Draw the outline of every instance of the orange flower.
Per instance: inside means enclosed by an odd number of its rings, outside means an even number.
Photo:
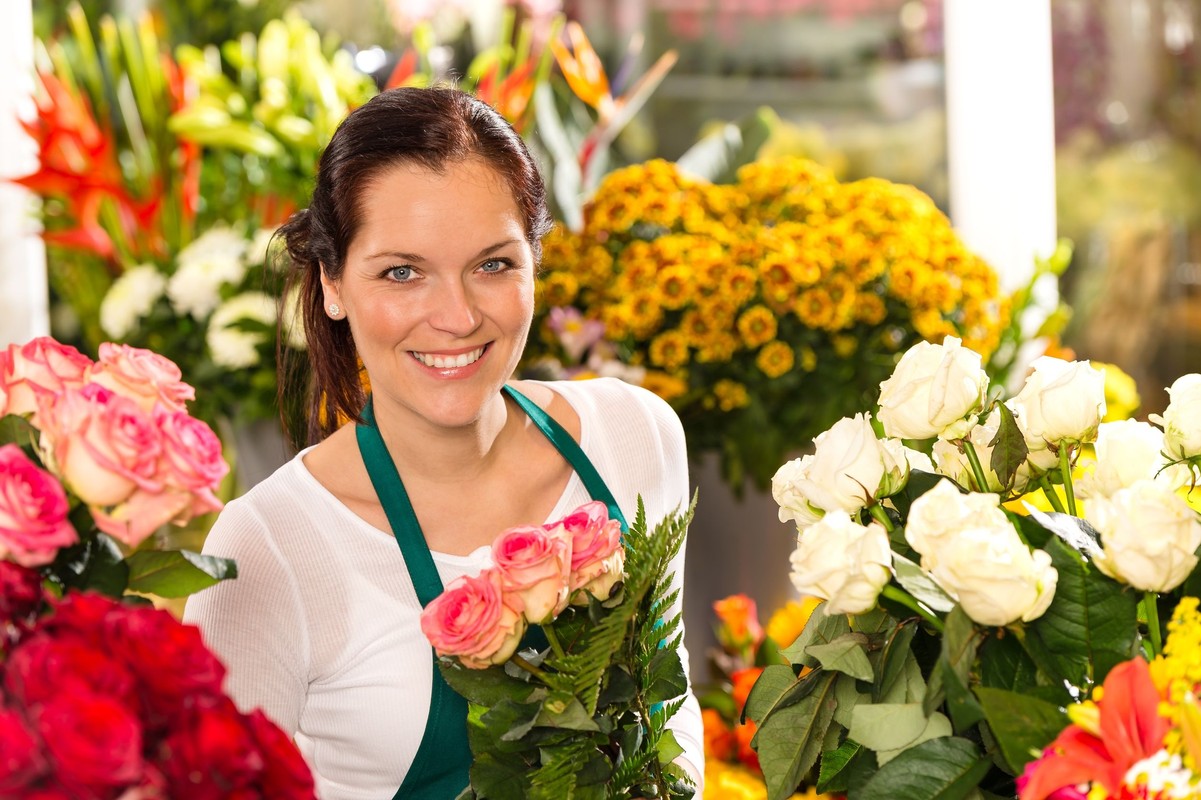
[[[707,759],[722,761],[728,761],[733,759],[738,745],[734,733],[718,711],[711,709],[703,709],[702,714],[704,737],[704,751]]]
[[[579,24],[573,20],[567,24],[566,31],[571,41],[571,51],[559,39],[551,39],[550,45],[558,64],[572,91],[585,103],[597,110],[603,120],[613,113],[613,102],[608,79],[601,60]]]
[[[731,674],[732,688],[732,696],[735,702],[738,714],[741,715],[747,699],[754,685],[763,671],[763,667],[750,667],[738,670]]]
[[[757,724],[749,719],[747,722],[736,725],[734,729],[734,735],[737,742],[738,758],[744,765],[758,773],[762,773],[757,753],[751,748],[751,742],[757,730]]]
[[[780,648],[785,648],[791,645],[804,629],[812,613],[820,601],[815,597],[806,597],[801,602],[791,601],[774,613],[769,620],[767,627],[767,633]]]
[[[716,632],[719,642],[729,651],[743,656],[748,661],[752,661],[755,652],[765,635],[758,618],[757,606],[754,600],[745,594],[736,594],[717,601],[712,605],[719,621]]]
[[[516,67],[504,78],[497,80],[499,64],[493,64],[480,79],[476,92],[477,97],[492,106],[520,132],[525,126],[530,103],[537,84],[535,77],[538,60],[532,57]]]

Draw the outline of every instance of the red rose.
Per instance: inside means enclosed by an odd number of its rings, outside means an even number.
[[[61,691],[34,711],[34,723],[45,744],[57,776],[64,786],[97,789],[126,786],[138,781],[143,772],[141,729],[135,717],[124,705],[112,698],[84,691]]]
[[[44,772],[47,765],[40,742],[30,729],[22,715],[12,710],[0,708],[0,797],[6,797],[17,790],[25,788]]]
[[[246,721],[227,697],[215,707],[191,714],[185,720],[184,725],[171,733],[159,748],[158,765],[162,768],[169,785],[169,796],[201,800],[225,800],[240,790],[250,789],[265,765]]]
[[[263,714],[261,710],[256,710],[249,715],[249,725],[257,740],[265,765],[259,781],[262,796],[273,800],[314,799],[315,789],[311,771],[290,737]]]
[[[79,592],[71,591],[55,605],[53,614],[42,619],[37,629],[50,633],[71,632],[96,645],[104,644],[106,622],[111,615],[123,613],[126,607],[108,597],[92,592]]]
[[[0,620],[11,621],[19,621],[27,619],[38,611],[43,601],[44,596],[41,577],[36,571],[22,567],[12,562],[0,561]]]
[[[39,633],[22,641],[9,655],[4,687],[28,708],[49,702],[54,698],[79,692],[105,696],[128,709],[137,709],[136,685],[132,674],[117,660],[79,637],[67,634],[52,638],[49,634]]]
[[[126,608],[124,613],[108,619],[109,648],[134,672],[152,710],[161,715],[171,715],[177,712],[185,697],[196,694],[219,696],[225,673],[224,667],[214,654],[205,647],[198,627],[179,622],[167,611],[146,607]]]

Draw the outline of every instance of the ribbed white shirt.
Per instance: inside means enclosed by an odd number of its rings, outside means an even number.
[[[429,645],[418,628],[421,608],[395,539],[354,514],[313,477],[302,461],[303,452],[243,496],[229,503],[206,538],[204,553],[236,559],[239,577],[197,593],[186,605],[184,620],[200,625],[206,642],[229,667],[225,688],[243,711],[259,707],[294,738],[313,772],[321,800],[390,800],[400,785],[420,745],[428,712],[433,669]],[[628,520],[632,520],[641,493],[650,526],[688,502],[688,469],[683,429],[671,407],[650,392],[614,379],[551,383],[551,388],[571,404],[581,420],[580,444],[609,487]],[[670,724],[690,763],[703,772],[703,735],[699,705],[691,696]],[[444,586],[464,574],[476,574],[491,563],[490,549],[483,547],[466,556],[432,553]],[[562,517],[590,499],[578,475],[573,475],[546,523]],[[673,566],[677,582],[683,579],[683,553]]]

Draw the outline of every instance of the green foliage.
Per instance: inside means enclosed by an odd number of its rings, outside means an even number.
[[[694,791],[671,761],[683,751],[665,725],[681,706],[687,685],[679,654],[679,615],[662,616],[677,596],[667,570],[671,559],[680,551],[695,505],[670,516],[649,532],[641,500],[636,517],[623,539],[626,555],[624,580],[610,600],[571,607],[547,627],[548,639],[560,645],[540,652],[525,650],[507,665],[472,671],[444,658],[439,666],[449,685],[469,701],[469,739],[474,758],[470,790],[461,797],[567,799],[582,800],[641,797],[690,798]]]

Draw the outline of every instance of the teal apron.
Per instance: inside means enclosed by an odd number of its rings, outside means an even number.
[[[471,761],[466,722],[468,712],[466,701],[447,685],[435,662],[430,707],[422,740],[414,760],[393,800],[451,800],[468,785]],[[379,500],[385,512],[401,551],[419,600],[424,608],[443,591],[443,586],[400,476],[375,423],[372,406],[369,400],[362,414],[365,424],[358,425],[356,430],[359,449]],[[605,483],[587,456],[567,431],[538,406],[516,390],[506,385],[503,389],[574,468],[593,499],[606,503],[611,518],[619,520],[623,531],[628,528],[625,518]]]

